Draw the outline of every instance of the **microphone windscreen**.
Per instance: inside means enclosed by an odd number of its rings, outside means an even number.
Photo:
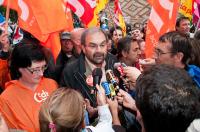
[[[96,68],[92,71],[92,75],[93,77],[97,76],[101,78],[102,78],[102,72],[101,68]]]
[[[120,65],[121,67],[121,63],[119,62],[115,63],[114,64],[114,68],[117,69]]]
[[[92,72],[93,81],[93,85],[95,88],[96,84],[100,85],[100,83],[102,76],[102,72],[101,68],[95,68]]]

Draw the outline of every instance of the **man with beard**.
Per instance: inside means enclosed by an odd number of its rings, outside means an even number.
[[[92,105],[93,106],[95,106],[95,99],[93,87],[92,76],[92,71],[96,68],[101,68],[103,73],[101,81],[106,81],[105,70],[109,69],[113,70],[114,69],[113,64],[118,61],[117,60],[114,56],[107,52],[108,37],[107,36],[100,28],[89,28],[84,31],[81,37],[82,51],[82,52],[78,58],[68,63],[65,67],[63,71],[63,75],[61,78],[61,83],[60,81],[61,86],[65,86],[70,87],[79,91],[82,93],[83,97],[88,99]]]

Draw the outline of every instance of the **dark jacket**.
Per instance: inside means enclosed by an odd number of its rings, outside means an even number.
[[[56,64],[55,61],[53,57],[52,52],[50,51],[45,48],[43,49],[44,51],[47,62],[48,68],[45,70],[44,75],[45,77],[53,79],[58,83],[60,82],[62,72],[65,65],[69,61],[75,57],[73,56],[70,58],[67,57],[64,52],[61,51],[58,56],[56,60]]]
[[[78,59],[76,59],[72,61],[66,65],[63,71],[62,76],[60,83],[61,86],[64,86],[72,88],[77,90],[81,92],[84,97],[89,99],[93,106],[95,106],[95,99],[94,95],[91,95],[91,86],[87,85],[86,81],[86,77],[84,73],[86,72],[85,61],[85,56],[82,54],[81,54]],[[113,64],[117,62],[117,58],[109,53],[108,52],[106,59],[106,63],[105,70],[109,69],[114,70]]]

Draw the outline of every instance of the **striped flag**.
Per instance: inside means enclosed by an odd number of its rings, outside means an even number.
[[[96,26],[98,22],[97,23],[97,19],[93,19],[95,14],[96,2],[96,0],[67,0],[66,2],[66,6],[72,10],[81,20],[86,26],[87,27]]]
[[[123,32],[124,36],[126,35],[126,26],[123,16],[121,8],[119,1],[120,0],[115,0],[115,4],[114,15],[114,20],[115,24],[121,27]]]
[[[197,25],[197,23],[200,18],[200,0],[196,0],[194,1],[194,5],[193,18],[193,23],[196,23]]]
[[[173,0],[173,2],[170,0],[149,0],[149,4],[150,3],[152,7],[149,19],[147,26],[146,39],[146,44],[145,53],[147,57],[152,57],[153,55],[153,51],[155,46],[157,45],[159,37],[163,34],[169,31],[174,30],[177,14],[179,2],[179,0]]]

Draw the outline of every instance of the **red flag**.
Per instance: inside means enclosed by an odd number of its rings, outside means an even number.
[[[68,7],[79,17],[84,24],[88,27],[88,26],[93,19],[94,15],[94,11],[96,6],[96,0],[67,0],[66,5]]]
[[[193,23],[196,23],[197,25],[199,18],[200,20],[200,0],[195,0],[194,3],[193,17]],[[198,24],[198,26],[199,26],[199,25]]]
[[[16,25],[13,37],[13,44],[16,44],[20,42],[23,38],[23,33],[19,27],[17,26]]]
[[[146,40],[146,45],[145,52],[147,57],[152,57],[154,48],[155,46],[158,42],[159,37],[163,34],[169,31],[174,30],[177,14],[179,2],[179,0],[173,0],[173,2],[169,0],[158,0],[160,1],[153,0],[149,0],[152,2],[150,3],[152,7],[150,17],[147,25]]]

